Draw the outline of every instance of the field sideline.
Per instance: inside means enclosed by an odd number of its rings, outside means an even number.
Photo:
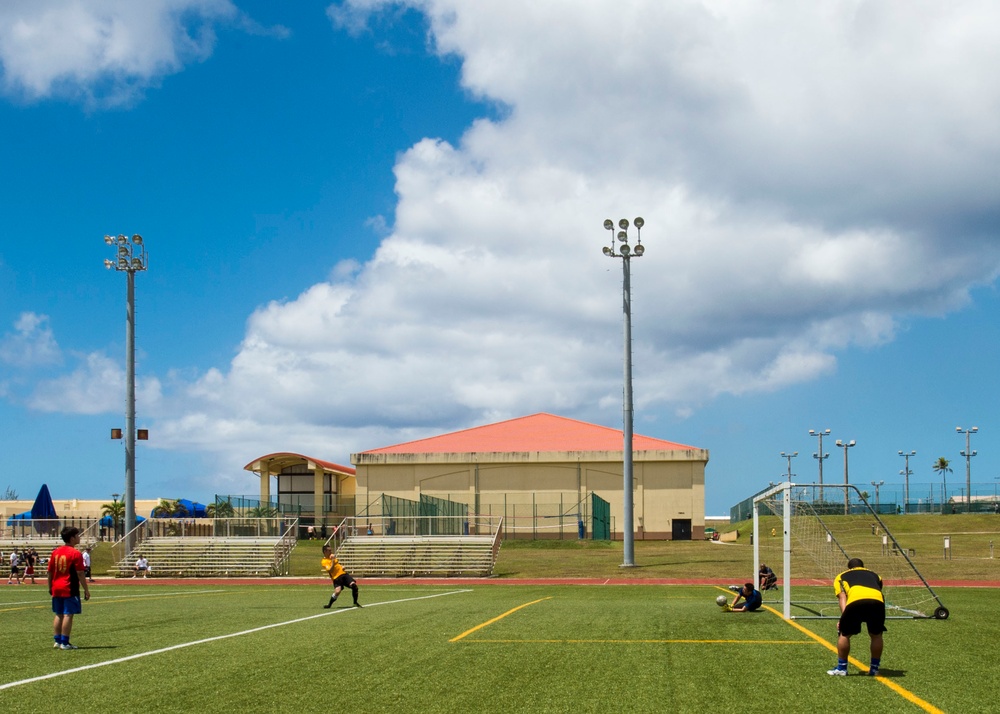
[[[232,711],[316,711],[344,707],[356,712],[423,711],[703,711],[738,708],[743,711],[995,711],[994,693],[1000,686],[992,657],[982,657],[1000,635],[989,588],[948,588],[944,594],[954,614],[948,621],[903,621],[890,624],[882,677],[831,678],[824,673],[833,664],[835,631],[830,621],[786,622],[774,611],[748,615],[723,614],[713,602],[723,585],[553,585],[494,580],[510,587],[448,581],[442,585],[395,580],[390,584],[362,583],[362,608],[324,609],[327,587],[315,578],[293,583],[211,585],[203,581],[108,581],[94,585],[92,600],[77,619],[73,639],[80,651],[51,650],[49,602],[43,586],[0,588],[0,630],[4,665],[0,671],[0,706],[9,711],[36,711],[41,701],[46,708],[172,711]],[[866,637],[856,640],[857,665],[867,664]]]

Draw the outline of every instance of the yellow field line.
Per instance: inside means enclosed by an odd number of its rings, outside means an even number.
[[[766,645],[778,644],[789,645],[803,645],[814,646],[816,643],[799,640],[786,641],[764,640],[724,640],[720,639],[710,640],[684,639],[642,639],[634,640],[612,639],[512,639],[485,639],[477,638],[471,642],[480,643],[502,643],[507,644],[522,643],[533,644],[537,643],[550,644],[733,644]]]
[[[943,711],[883,676],[875,676],[876,680],[901,696],[930,714],[944,714]],[[838,647],[794,621],[786,620],[789,625],[823,645],[836,655]],[[863,670],[867,670],[867,666],[851,656],[848,661]],[[780,618],[784,619],[781,613],[771,607],[765,606],[765,609]]]
[[[537,600],[523,604],[510,610],[459,635],[448,641],[451,642],[456,642],[477,631],[504,618],[513,613],[521,609],[529,606],[553,598],[550,596]]]

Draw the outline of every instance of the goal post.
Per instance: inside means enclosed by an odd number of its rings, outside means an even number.
[[[882,578],[888,619],[934,618],[947,619],[948,611],[917,568],[909,551],[900,544],[860,491],[854,485],[800,484],[785,482],[768,488],[753,497],[753,537],[755,574],[764,562],[777,574],[784,619],[839,619],[839,604],[833,593],[832,583],[837,574],[846,570],[848,559],[858,557]]]

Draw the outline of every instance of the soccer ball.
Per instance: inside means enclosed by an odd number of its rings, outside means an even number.
[[[715,599],[717,606],[724,607],[728,602],[728,598],[724,595],[720,595]]]

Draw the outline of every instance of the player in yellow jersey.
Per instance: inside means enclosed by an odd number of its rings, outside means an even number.
[[[324,545],[322,549],[323,556],[321,563],[322,570],[329,575],[334,586],[334,591],[327,605],[323,609],[330,609],[344,587],[349,587],[352,591],[354,607],[362,607],[358,601],[358,585],[353,576],[347,573],[334,555],[329,545]]]
[[[883,634],[886,630],[885,623],[885,603],[882,591],[883,585],[881,578],[874,572],[864,568],[864,562],[859,558],[853,558],[848,561],[848,570],[841,573],[834,579],[834,591],[837,596],[842,614],[838,626],[838,663],[836,668],[828,671],[830,675],[846,676],[847,672],[847,662],[850,652],[850,637],[860,633],[862,623],[866,623],[870,641],[871,662],[868,674],[874,677],[878,674],[883,647]]]

